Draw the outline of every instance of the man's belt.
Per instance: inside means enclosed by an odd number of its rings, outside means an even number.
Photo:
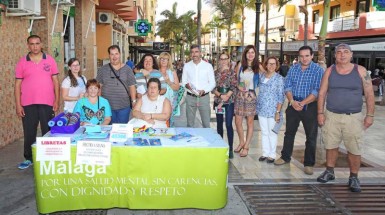
[[[208,92],[200,96],[198,96],[192,93],[188,92],[186,93],[189,95],[195,97],[202,97],[207,95],[208,93]]]
[[[351,115],[359,113],[361,113],[361,111],[357,112],[350,112],[342,113],[330,111],[328,111],[333,113],[336,114],[340,114]]]

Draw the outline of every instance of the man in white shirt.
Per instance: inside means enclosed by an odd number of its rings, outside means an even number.
[[[184,65],[182,79],[182,84],[187,88],[186,105],[187,127],[194,127],[196,111],[198,108],[201,118],[203,128],[210,128],[210,117],[211,113],[209,92],[213,90],[216,84],[212,65],[206,62],[201,59],[201,53],[199,45],[192,45],[190,48],[190,53],[192,60]]]

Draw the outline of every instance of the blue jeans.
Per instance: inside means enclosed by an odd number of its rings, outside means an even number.
[[[304,159],[304,166],[314,166],[315,162],[316,144],[317,135],[318,131],[317,112],[317,102],[313,102],[308,105],[307,110],[303,111],[296,111],[292,106],[288,106],[286,113],[286,128],[283,145],[283,148],[281,152],[281,158],[287,162],[291,160],[294,144],[295,136],[297,132],[300,122],[302,122],[305,131],[306,137]]]
[[[221,107],[224,108],[225,108],[225,114],[221,114],[216,114],[217,126],[217,131],[219,135],[223,138],[223,127],[224,115],[225,115],[225,122],[227,133],[228,140],[229,144],[229,150],[232,151],[233,151],[233,140],[234,132],[232,124],[233,120],[234,112],[234,103],[229,103],[231,104],[225,104]]]
[[[128,123],[131,110],[131,108],[129,107],[125,108],[116,110],[112,110],[111,124],[114,123]]]

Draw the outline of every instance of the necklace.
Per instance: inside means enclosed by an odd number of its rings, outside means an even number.
[[[252,66],[248,66],[247,69],[252,71],[252,69],[253,71]]]

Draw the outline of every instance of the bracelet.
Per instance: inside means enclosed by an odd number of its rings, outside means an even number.
[[[276,113],[280,113],[280,111],[276,111]]]
[[[374,115],[370,114],[366,114],[367,117],[374,117]]]
[[[320,115],[324,114],[324,112],[319,112],[318,115]]]

